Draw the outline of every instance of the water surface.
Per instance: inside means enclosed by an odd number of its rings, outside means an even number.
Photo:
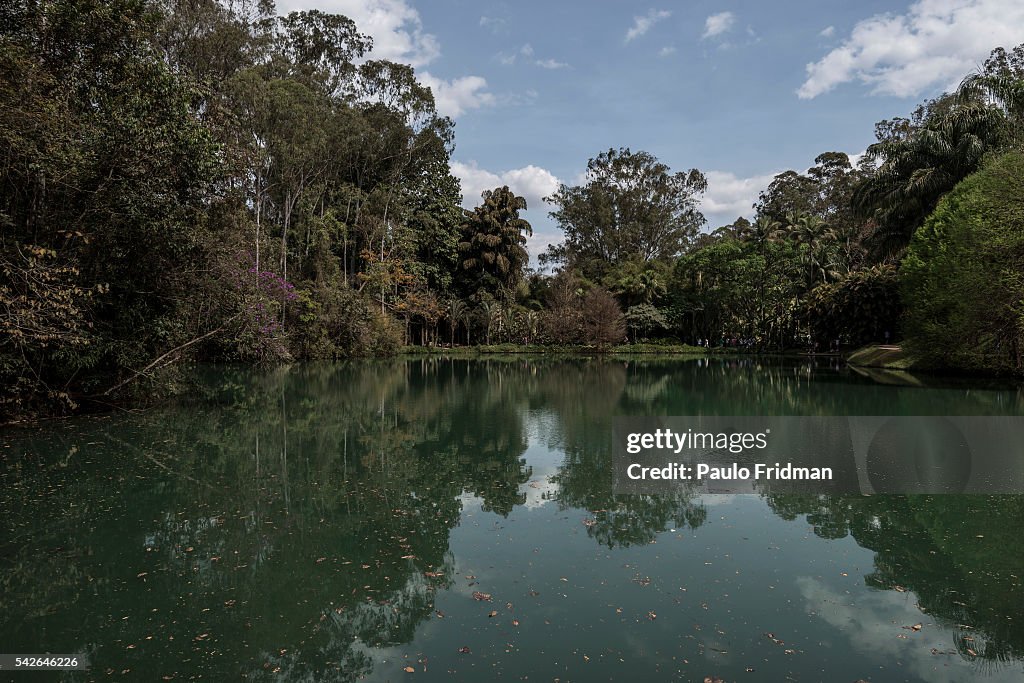
[[[929,388],[882,385],[838,367],[735,359],[559,360],[505,357],[486,360],[422,359],[300,366],[267,372],[228,368],[206,369],[194,400],[133,415],[120,414],[7,430],[0,435],[0,641],[5,652],[88,652],[93,668],[65,676],[71,680],[482,680],[699,680],[714,674],[726,680],[1019,681],[1024,673],[1024,501],[1018,496],[613,496],[610,423],[613,415],[891,415],[1023,414],[1024,396],[1017,389],[957,385]]]

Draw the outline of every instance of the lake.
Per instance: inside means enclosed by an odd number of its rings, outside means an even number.
[[[709,495],[621,496],[612,494],[611,418],[626,415],[1024,415],[1024,394],[1017,388],[960,383],[928,388],[881,383],[828,360],[805,362],[744,358],[576,359],[512,356],[475,360],[434,357],[275,368],[200,368],[194,397],[171,406],[8,429],[2,433],[0,642],[5,653],[87,653],[92,669],[63,675],[68,680],[525,680],[699,680],[714,675],[726,681],[1020,681],[1024,671],[1024,496]]]

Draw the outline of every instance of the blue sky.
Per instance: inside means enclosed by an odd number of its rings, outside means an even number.
[[[702,206],[710,229],[751,214],[751,204],[776,172],[807,169],[818,153],[836,150],[858,155],[872,142],[875,121],[909,113],[921,101],[953,86],[995,47],[1024,43],[1024,0],[918,0],[914,1],[840,0],[629,2],[622,0],[430,0],[278,0],[278,11],[315,8],[348,15],[376,41],[374,55],[413,64],[420,79],[433,88],[439,109],[456,120],[456,147],[452,167],[463,183],[465,207],[477,205],[480,191],[505,183],[526,197],[535,234],[529,245],[533,255],[561,237],[541,199],[562,183],[579,183],[588,159],[612,146],[646,150],[675,170],[700,169],[708,176],[709,188]]]

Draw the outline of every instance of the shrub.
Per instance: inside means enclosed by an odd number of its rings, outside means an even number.
[[[583,298],[582,312],[584,336],[586,342],[600,347],[604,347],[623,342],[626,330],[625,319],[621,309],[615,298],[605,288],[595,287]]]
[[[914,236],[900,271],[901,292],[907,309],[904,332],[908,351],[924,365],[955,369],[1021,373],[1024,368],[1021,357],[1024,338],[1024,154],[1013,152],[1003,155],[960,183],[945,197]]]

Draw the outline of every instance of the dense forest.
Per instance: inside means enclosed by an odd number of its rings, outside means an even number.
[[[372,42],[349,18],[313,11],[278,16],[271,1],[165,0],[12,0],[0,8],[0,415],[49,414],[96,408],[175,391],[182,360],[268,363],[394,353],[406,345],[545,344],[609,347],[627,340],[781,350],[822,350],[904,338],[925,365],[1021,373],[1024,330],[1024,179],[1024,46],[994,52],[956,91],[925,102],[909,116],[876,123],[876,141],[856,165],[842,152],[821,153],[810,170],[778,174],[754,206],[756,217],[708,232],[698,206],[708,183],[700,170],[675,172],[648,152],[613,147],[591,158],[581,185],[563,185],[546,201],[565,238],[538,258],[542,271],[528,268],[526,201],[504,186],[483,193],[478,207],[467,212],[449,162],[454,149],[454,122],[438,114],[432,93],[407,65],[371,58]]]

